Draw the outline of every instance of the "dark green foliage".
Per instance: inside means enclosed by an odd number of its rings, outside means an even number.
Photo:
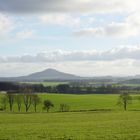
[[[70,93],[70,86],[67,84],[60,84],[62,85],[58,85],[56,88],[59,94],[60,93]]]
[[[132,86],[121,84],[110,82],[111,83],[99,82],[100,83],[90,80],[92,81],[82,81],[64,82],[51,82],[48,86],[46,82],[27,82],[23,83],[9,82],[0,82],[0,91],[5,91],[13,93],[24,93],[24,89],[26,88],[30,88],[33,91],[37,93],[41,93],[45,92],[50,93],[57,93],[82,94],[94,94],[92,93],[101,94],[114,94],[119,93],[123,91],[132,91],[130,92],[137,91],[137,93],[140,89],[139,85]]]
[[[54,107],[54,105],[50,100],[46,100],[44,102],[44,106],[43,108],[45,111],[46,109],[48,113],[50,109],[50,108]]]
[[[20,86],[16,83],[12,82],[0,82],[0,91],[18,91],[19,87]]]

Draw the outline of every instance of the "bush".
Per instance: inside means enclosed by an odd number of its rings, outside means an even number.
[[[48,113],[50,109],[50,108],[54,107],[54,105],[50,100],[46,100],[44,102],[44,106],[43,108],[45,111],[46,109]]]
[[[68,112],[70,108],[69,105],[63,103],[61,104],[60,105],[60,111],[63,112]]]

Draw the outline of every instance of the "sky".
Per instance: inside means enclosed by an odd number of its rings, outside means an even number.
[[[106,75],[117,76],[140,75],[140,8],[140,0],[107,0],[109,1],[101,0],[35,0],[0,0],[0,77],[9,77],[25,75],[44,70],[48,68],[53,68],[63,72],[67,72],[81,76],[104,76]]]

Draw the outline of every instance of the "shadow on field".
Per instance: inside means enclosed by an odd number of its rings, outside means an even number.
[[[68,112],[109,112],[114,110],[112,109],[91,109],[89,110],[73,110]]]
[[[6,111],[8,112],[0,111],[0,114],[50,114],[54,113],[52,114],[57,113],[69,113],[76,112],[74,113],[78,112],[76,113],[81,112],[88,112],[89,114],[89,112],[93,113],[97,113],[98,111],[98,113],[107,112],[112,112],[117,111],[119,110],[111,109],[88,109],[90,110],[86,109],[88,110],[84,109],[80,109],[82,110],[77,110],[63,111],[48,112],[44,111],[40,112],[10,112]],[[130,109],[124,112],[129,112],[129,111],[132,112],[130,111],[136,112],[140,112],[140,109]],[[124,111],[125,110],[121,110],[123,113]]]
[[[129,110],[132,111],[140,111],[140,109],[135,109],[133,110]]]
[[[110,112],[115,110],[112,109],[92,109],[88,110],[78,110],[64,111],[62,112],[62,111],[48,112],[50,113],[46,112],[6,112],[0,111],[0,113],[2,113],[5,114],[3,113],[10,114],[41,114],[39,113],[44,114],[56,113],[63,113],[76,112]],[[134,110],[133,109],[133,111],[134,111]],[[138,110],[137,109],[137,111],[138,111]],[[139,111],[140,111],[140,110],[139,109]]]

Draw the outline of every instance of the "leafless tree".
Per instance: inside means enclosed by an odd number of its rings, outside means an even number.
[[[16,94],[15,98],[18,109],[19,113],[21,110],[21,108],[23,100],[23,94]]]
[[[13,111],[13,107],[15,99],[15,94],[8,92],[7,95],[7,97],[9,105],[10,111]]]
[[[5,93],[4,96],[3,94],[0,101],[1,103],[1,110],[5,111],[7,108],[8,99]]]
[[[37,105],[40,104],[41,100],[39,96],[37,94],[33,94],[32,97],[32,102],[31,102],[34,108],[35,113],[37,110]]]
[[[23,104],[24,102],[26,112],[28,112],[29,109],[31,105],[32,101],[32,96],[33,92],[32,89],[28,88],[26,88],[24,89],[23,100]]]
[[[62,103],[61,105],[60,103],[60,111],[63,112],[68,112],[69,110],[69,106],[66,104]]]
[[[119,99],[117,104],[120,105],[122,105],[125,111],[127,110],[127,105],[131,103],[132,98],[127,92],[123,92],[125,93],[120,94]]]

